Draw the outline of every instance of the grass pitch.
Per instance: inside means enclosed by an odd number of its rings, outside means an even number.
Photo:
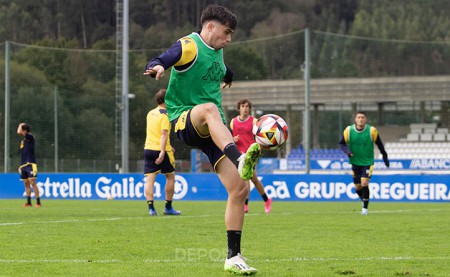
[[[182,210],[183,216],[168,216],[148,217],[145,201],[43,200],[43,208],[22,208],[23,200],[0,200],[0,276],[231,276],[222,270],[226,252],[226,235],[224,223],[225,202],[174,202],[174,208]],[[246,215],[242,243],[243,255],[249,259],[248,264],[258,269],[259,276],[450,276],[450,203],[389,203],[371,202],[368,216],[360,216],[360,202],[273,202],[272,214],[265,215],[262,201],[250,202],[250,213]],[[162,215],[164,201],[157,201],[156,208]]]

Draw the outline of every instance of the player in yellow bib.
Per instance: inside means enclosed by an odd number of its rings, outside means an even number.
[[[356,113],[355,120],[355,124],[347,126],[339,143],[341,148],[347,155],[352,165],[353,179],[356,191],[363,204],[361,215],[368,215],[368,207],[370,195],[369,182],[372,175],[374,160],[374,143],[377,145],[383,157],[386,167],[389,167],[389,160],[383,144],[376,128],[370,125],[366,124],[367,120],[366,113],[361,111]]]
[[[181,212],[173,209],[172,205],[172,201],[174,193],[175,170],[174,168],[175,162],[173,150],[170,143],[170,134],[171,126],[167,115],[166,106],[164,100],[166,93],[166,89],[161,89],[155,94],[155,98],[158,105],[157,107],[148,112],[146,119],[146,137],[144,149],[144,173],[146,177],[145,194],[149,211],[149,215],[156,216],[157,214],[154,204],[154,184],[157,174],[160,172],[166,176],[165,192],[166,196],[166,202],[164,211],[164,215],[180,215]]]
[[[253,143],[244,155],[240,153],[227,126],[222,108],[222,101],[221,88],[231,87],[233,73],[223,62],[223,50],[230,42],[237,23],[236,16],[224,7],[216,5],[210,5],[203,10],[200,21],[202,26],[201,31],[193,33],[180,39],[171,47],[159,56],[153,59],[148,63],[144,74],[160,79],[168,68],[172,68],[166,97],[166,102],[169,118],[175,126],[175,131],[178,139],[188,145],[201,149],[208,157],[211,164],[228,193],[228,199],[225,214],[225,224],[227,229],[228,247],[228,255],[225,261],[224,270],[240,274],[254,274],[257,270],[247,265],[241,254],[241,236],[244,218],[244,202],[249,189],[245,182],[252,178],[255,165],[261,153],[260,145]]]

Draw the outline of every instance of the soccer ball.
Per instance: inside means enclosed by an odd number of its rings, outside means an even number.
[[[268,150],[275,150],[282,146],[286,142],[288,135],[288,127],[285,121],[280,116],[273,114],[267,114],[260,117],[253,126],[252,131],[256,142],[261,145],[262,148]]]

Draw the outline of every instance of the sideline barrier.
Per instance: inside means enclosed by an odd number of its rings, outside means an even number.
[[[379,159],[376,159],[374,165],[374,169],[379,170],[406,170],[404,171],[412,170],[450,170],[450,158],[444,159],[440,158],[438,159],[390,159],[390,168],[388,169],[384,164],[383,160]],[[261,158],[258,163],[258,173],[271,173],[275,170],[305,170],[306,168],[305,160],[292,158],[287,159],[265,158]],[[351,170],[351,165],[348,161],[348,159],[326,158],[319,159],[315,158],[310,160],[310,168],[314,170]]]
[[[37,181],[41,197],[45,199],[107,199],[111,197],[115,199],[138,200],[145,200],[144,191],[145,177],[141,174],[70,174],[51,174],[39,173]],[[358,198],[353,187],[352,177],[348,175],[261,174],[260,178],[269,197],[277,201],[352,201]],[[379,175],[372,177],[370,184],[372,201],[450,202],[450,175]],[[188,173],[184,174],[176,174],[175,192],[174,200],[227,200],[227,193],[216,175],[211,173]],[[0,199],[24,198],[24,187],[17,174],[0,174]],[[164,200],[164,188],[165,178],[160,173],[156,178],[154,195],[156,199]],[[261,197],[251,184],[250,200],[261,200]]]

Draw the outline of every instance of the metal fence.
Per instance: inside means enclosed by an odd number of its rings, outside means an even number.
[[[0,106],[5,107],[0,114],[0,122],[4,123],[0,128],[0,167],[6,172],[14,172],[18,166],[20,137],[15,133],[20,122],[28,122],[37,140],[36,153],[39,167],[45,172],[117,172],[120,167],[120,158],[117,154],[117,112],[121,107],[116,106],[116,50],[87,50],[58,48],[23,44],[3,41],[0,45],[0,75],[4,77],[0,81],[5,90],[0,97]],[[450,43],[379,40],[312,31],[311,38],[311,79],[326,78],[367,78],[389,76],[433,76],[450,74]],[[235,74],[235,81],[282,80],[294,80],[303,79],[302,66],[304,62],[304,30],[278,36],[246,41],[238,41],[231,44],[225,49],[225,61]],[[146,113],[156,105],[153,96],[158,89],[167,85],[169,73],[159,82],[141,75],[148,59],[160,54],[165,49],[130,50],[129,55],[129,92],[135,97],[129,99],[129,155],[131,172],[140,172],[145,132]],[[376,103],[359,105],[356,98],[353,106],[325,105],[319,109],[320,141],[315,142],[315,148],[335,148],[342,128],[351,123],[352,110],[361,107],[369,110],[369,120],[375,121],[377,117]],[[385,115],[398,125],[405,126],[411,123],[433,122],[444,128],[449,123],[440,117],[442,109],[449,109],[448,101],[423,102],[394,108]],[[302,143],[302,106],[293,111],[294,121],[288,122],[293,136],[293,148]],[[190,159],[190,149],[179,142],[171,135],[179,170],[187,170]],[[263,107],[263,112],[278,111],[284,117],[284,112],[275,105]],[[425,108],[424,117],[417,117],[417,106]],[[290,154],[285,151],[267,155],[284,157]],[[228,110],[228,118],[237,115],[236,111]],[[8,169],[2,167],[8,159]],[[336,118],[341,118],[340,124],[336,124]],[[425,107],[434,107],[428,111]]]

